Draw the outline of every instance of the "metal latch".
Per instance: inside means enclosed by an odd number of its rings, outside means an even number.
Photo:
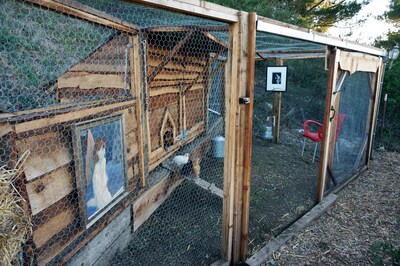
[[[248,97],[240,97],[239,100],[239,104],[245,104],[246,105],[250,103],[250,98]]]

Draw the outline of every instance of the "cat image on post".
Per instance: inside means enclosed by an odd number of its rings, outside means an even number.
[[[108,189],[107,182],[108,184],[108,177],[106,171],[106,160],[105,156],[106,152],[106,144],[104,138],[100,138],[96,140],[93,150],[94,164],[92,179],[94,198],[94,202],[96,206],[99,210],[106,206],[107,204],[111,202],[112,198],[111,194]]]

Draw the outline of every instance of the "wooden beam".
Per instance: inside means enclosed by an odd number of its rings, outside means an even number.
[[[207,31],[202,31],[202,34],[208,38],[212,40],[216,43],[217,43],[223,47],[227,48],[227,44],[223,42],[219,39],[213,35],[211,34]]]
[[[142,67],[141,62],[140,49],[140,44],[138,35],[130,36],[129,40],[132,47],[130,50],[131,91],[132,95],[137,98],[137,103],[135,107],[136,113],[137,129],[137,133],[139,149],[139,171],[141,182],[140,186],[145,187],[146,183],[145,177],[149,174],[145,167],[145,149],[144,130],[145,126],[142,124],[146,121],[143,117],[142,110],[143,106],[142,99],[142,92],[141,94],[143,83],[142,85],[141,71]]]
[[[260,53],[265,54],[271,54],[275,55],[280,54],[284,55],[299,54],[321,54],[321,53],[325,55],[325,49],[321,50],[258,50],[254,51],[258,54]]]
[[[210,183],[200,178],[196,178],[192,179],[187,179],[190,180],[197,185],[206,190],[212,193],[213,194],[217,195],[218,197],[223,198],[223,191],[217,187],[216,187],[214,183]]]
[[[371,164],[370,163],[372,150],[373,150],[373,143],[374,133],[379,107],[379,99],[381,94],[382,86],[382,81],[385,65],[381,57],[380,62],[380,67],[379,67],[376,75],[377,75],[375,87],[376,87],[374,91],[375,91],[373,107],[372,112],[371,124],[369,132],[369,140],[367,154],[367,165]]]
[[[213,59],[208,61],[204,69],[187,87],[182,90],[184,94],[184,95],[197,83],[199,79],[205,75],[205,74],[215,61],[217,61],[220,55],[226,50],[224,46]]]
[[[156,7],[163,8],[163,9],[176,11],[187,14],[196,15],[202,17],[213,19],[226,22],[238,22],[238,11],[236,10],[218,5],[201,0],[129,0],[129,1]]]
[[[225,138],[226,140],[224,150],[224,191],[223,206],[222,229],[222,245],[223,255],[230,263],[232,259],[233,213],[234,187],[235,165],[235,147],[237,111],[237,95],[238,79],[237,74],[238,70],[239,48],[239,23],[230,24],[229,39],[229,52],[228,60],[226,64],[225,75],[225,105],[226,109],[225,126]]]
[[[248,31],[248,13],[244,12],[240,12],[239,27],[239,57],[237,62],[238,66],[237,74],[238,78],[237,86],[238,96],[236,103],[238,105],[237,114],[236,130],[235,149],[235,167],[234,190],[233,229],[232,261],[233,264],[237,264],[240,260],[240,254],[242,235],[242,222],[243,200],[243,192],[244,162],[245,146],[246,142],[245,135],[246,135],[245,131],[248,105],[239,105],[239,96],[240,97],[246,97],[247,77],[247,71],[248,63],[247,59],[248,51],[247,53]]]
[[[255,67],[255,57],[256,35],[256,13],[250,13],[248,17],[248,32],[246,49],[247,47],[247,59],[246,88],[246,96],[250,98],[250,104],[246,106],[245,132],[244,137],[245,141],[244,150],[244,156],[243,191],[242,222],[240,255],[239,260],[245,262],[248,248],[249,215],[250,213],[250,194],[251,174],[252,152],[252,137],[254,98],[254,89]]]
[[[272,112],[275,119],[274,121],[275,121],[273,137],[273,142],[275,143],[279,143],[280,133],[280,127],[281,113],[282,93],[283,92],[274,92],[273,103],[273,107]],[[283,64],[283,59],[278,58],[277,60],[276,58],[276,65],[278,66],[282,66]]]
[[[129,101],[125,101],[121,102],[113,103],[96,107],[73,111],[66,113],[56,115],[22,123],[15,125],[15,132],[18,134],[29,131],[50,126],[61,123],[66,123],[78,120],[87,117],[100,114],[104,112],[108,112],[117,111],[123,109],[128,108],[134,105],[135,101],[130,99]]]
[[[88,6],[81,4],[71,0],[27,0],[27,2],[33,3],[49,9],[79,18],[92,22],[94,22],[104,26],[131,33],[136,34],[139,27],[116,18],[105,13],[97,10]]]
[[[145,29],[146,32],[186,32],[192,30],[193,30],[194,26],[168,26],[166,27],[162,26],[158,26],[156,27],[150,27]],[[230,30],[228,26],[195,26],[196,29],[203,32],[204,33],[209,32],[222,31],[226,31]]]
[[[330,51],[329,72],[327,84],[326,96],[324,116],[324,124],[323,137],[321,148],[319,168],[318,178],[317,183],[317,202],[321,202],[323,199],[325,188],[326,179],[328,163],[329,143],[331,132],[331,122],[330,124],[332,98],[334,92],[334,88],[336,88],[337,75],[339,64],[340,49],[333,50],[331,47]]]
[[[187,41],[189,41],[192,36],[195,32],[194,30],[190,31],[189,31],[185,37],[177,43],[171,51],[169,51],[167,56],[163,58],[161,62],[156,68],[147,78],[147,82],[148,84],[152,82],[157,74],[161,72],[165,65],[174,57]]]

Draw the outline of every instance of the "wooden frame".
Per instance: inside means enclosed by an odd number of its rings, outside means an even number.
[[[253,103],[255,39],[255,30],[259,30],[293,38],[330,45],[331,51],[330,71],[327,92],[325,115],[325,124],[330,125],[330,108],[333,101],[332,94],[337,82],[337,65],[338,53],[335,57],[334,47],[342,47],[351,50],[356,50],[379,56],[385,56],[386,52],[379,49],[343,41],[291,25],[263,18],[257,18],[255,13],[247,13],[213,4],[200,0],[129,0],[142,4],[218,20],[229,22],[229,55],[225,66],[225,103],[226,111],[224,173],[222,246],[225,258],[234,265],[245,257],[247,246],[248,222],[250,193],[251,137]],[[30,2],[111,28],[131,33],[130,42],[134,48],[130,54],[131,64],[131,90],[134,98],[123,101],[110,100],[86,105],[79,109],[73,106],[57,107],[51,112],[36,110],[38,114],[12,114],[0,115],[4,122],[13,124],[0,129],[1,135],[10,133],[21,134],[63,123],[72,123],[79,119],[85,119],[131,107],[136,104],[136,114],[138,126],[140,173],[143,187],[149,171],[161,160],[180,147],[176,145],[169,154],[160,155],[164,150],[157,150],[154,156],[155,161],[151,162],[151,148],[149,136],[149,106],[148,101],[151,91],[141,77],[141,64],[147,65],[146,58],[141,58],[136,54],[140,45],[137,35],[137,27],[106,14],[69,0],[27,0]],[[326,126],[321,154],[320,171],[318,182],[318,200],[322,201],[330,150],[329,139],[332,134],[330,126]],[[108,119],[124,119],[122,114],[75,124],[75,146],[79,137],[78,132],[85,127],[89,128],[97,123],[107,123]],[[97,228],[91,227],[89,236],[82,234],[74,247],[74,252],[87,242],[116,215],[112,214]],[[75,160],[78,164],[77,177],[82,176],[81,152],[75,152]],[[378,89],[376,89],[371,128],[373,128],[378,104]],[[243,96],[250,97],[250,105],[239,105],[238,98]],[[152,81],[166,62],[162,62],[146,81]],[[188,31],[183,27],[170,27],[170,31]],[[66,251],[65,261],[75,253]],[[162,124],[161,133],[168,119],[167,113]],[[197,124],[195,130],[200,131],[205,125]],[[180,92],[180,101],[185,102],[184,93]],[[377,85],[381,78],[382,68],[380,68]],[[149,30],[145,34],[159,30],[154,28]],[[369,145],[369,153],[371,150],[372,136]],[[185,38],[190,39],[191,35],[189,32]],[[123,208],[131,204],[125,202]],[[221,30],[216,27],[210,30]],[[276,52],[276,56],[283,53]],[[180,125],[185,129],[186,125]],[[75,151],[80,149],[75,147]]]
[[[127,194],[127,167],[125,151],[125,138],[124,127],[125,123],[124,114],[118,114],[73,124],[73,130],[74,159],[76,174],[76,180],[78,191],[78,195],[81,195],[79,202],[80,213],[87,228],[94,224],[98,219],[104,215],[119,201]],[[112,176],[105,170],[112,167]],[[106,151],[111,149],[111,153]]]

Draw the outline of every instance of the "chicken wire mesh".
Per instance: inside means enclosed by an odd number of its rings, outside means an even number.
[[[221,239],[224,155],[225,69],[228,53],[227,39],[228,29],[227,24],[142,6],[124,1],[71,1],[37,5],[29,1],[0,1],[0,55],[1,59],[0,76],[0,161],[4,169],[13,169],[18,158],[28,150],[30,154],[15,185],[23,200],[22,208],[32,221],[32,234],[27,234],[18,259],[22,264],[117,265],[206,265],[219,260],[221,256]]]
[[[327,79],[328,72],[324,69],[324,47],[283,37],[257,32],[257,43],[255,73],[254,111],[253,120],[253,143],[250,202],[249,233],[249,245],[248,254],[252,255],[265,245],[315,205],[316,196],[316,187],[318,168],[317,158],[315,163],[312,162],[315,144],[310,139],[306,143],[305,150],[302,157],[302,147],[304,139],[303,124],[307,120],[323,121]],[[267,75],[267,68],[281,65],[287,67],[287,92],[275,92],[267,90],[267,84],[272,84]],[[279,98],[281,98],[280,125],[278,143],[276,143],[276,129],[278,122]]]
[[[358,171],[361,168],[366,165],[367,146],[369,143],[369,130],[370,116],[369,112],[372,107],[372,97],[370,81],[373,80],[374,74],[365,72],[356,72],[350,75],[345,71],[346,76],[340,89],[340,101],[338,113],[338,123],[335,140],[335,156],[332,169],[337,178],[337,182],[341,183]]]

